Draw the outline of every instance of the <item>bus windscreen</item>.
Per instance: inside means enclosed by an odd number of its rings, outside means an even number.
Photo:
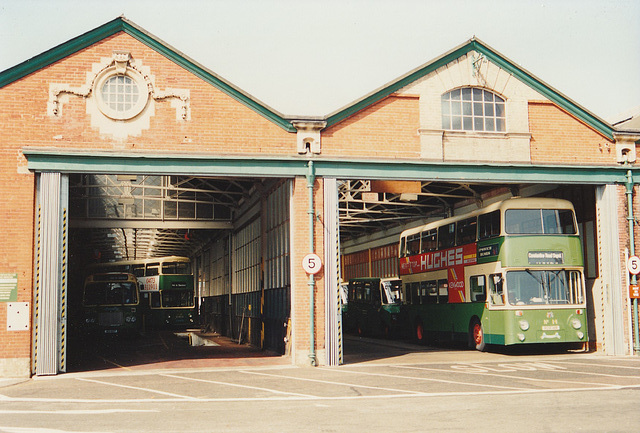
[[[582,288],[579,271],[570,270],[524,270],[520,271],[507,271],[506,282],[508,294],[508,300],[511,305],[521,306],[522,305],[536,305],[545,304],[549,305],[570,304],[579,304],[583,302]]]
[[[137,304],[138,301],[135,283],[129,282],[106,282],[102,281],[88,284],[85,288],[84,301],[84,305],[118,305]]]

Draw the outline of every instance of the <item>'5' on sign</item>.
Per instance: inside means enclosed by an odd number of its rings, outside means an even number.
[[[637,256],[630,256],[627,263],[627,268],[629,272],[633,275],[636,275],[640,273],[640,258]]]
[[[302,264],[303,269],[309,274],[316,274],[320,271],[322,267],[322,263],[320,258],[316,253],[311,253],[306,255],[303,259]]]

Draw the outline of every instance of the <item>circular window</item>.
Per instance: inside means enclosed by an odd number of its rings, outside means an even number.
[[[97,80],[96,87],[96,99],[100,110],[107,116],[113,119],[120,120],[130,119],[136,116],[143,110],[147,103],[148,99],[148,92],[142,76],[129,69],[124,73],[117,73],[113,70],[108,70]]]

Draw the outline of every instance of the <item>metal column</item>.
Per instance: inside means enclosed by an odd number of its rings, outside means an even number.
[[[58,173],[41,173],[37,178],[36,223],[35,231],[36,237],[35,260],[34,304],[33,371],[36,375],[51,375],[66,371],[67,285],[68,176]]]

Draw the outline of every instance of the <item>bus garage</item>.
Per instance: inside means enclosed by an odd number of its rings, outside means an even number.
[[[125,262],[126,266],[139,266],[141,260],[168,257],[187,257],[191,270],[194,297],[189,301],[188,283],[175,283],[182,293],[164,295],[152,287],[163,266],[147,261],[138,281],[138,305],[193,308],[194,330],[215,332],[274,353],[294,365],[337,365],[344,361],[341,285],[353,278],[401,277],[402,232],[443,219],[470,215],[499,201],[518,198],[566,200],[575,210],[572,255],[582,255],[583,300],[572,310],[584,310],[585,348],[617,355],[638,352],[637,300],[628,289],[633,280],[626,268],[627,258],[635,256],[636,146],[640,133],[631,126],[609,124],[475,38],[325,117],[284,116],[124,18],[120,17],[0,74],[3,167],[0,184],[9,205],[1,210],[7,229],[1,241],[3,297],[0,303],[1,336],[0,375],[52,375],[67,371],[71,333],[88,319],[77,319],[87,269],[102,263]],[[469,298],[478,287],[488,287],[475,302],[488,304],[491,271],[462,280],[434,276],[432,281],[403,281],[403,295],[418,293],[449,300],[458,284]],[[570,255],[559,247],[544,247],[529,254],[529,266],[542,266],[545,252],[555,262]],[[515,339],[529,331],[522,318]],[[545,336],[556,335],[555,323],[548,323]]]

